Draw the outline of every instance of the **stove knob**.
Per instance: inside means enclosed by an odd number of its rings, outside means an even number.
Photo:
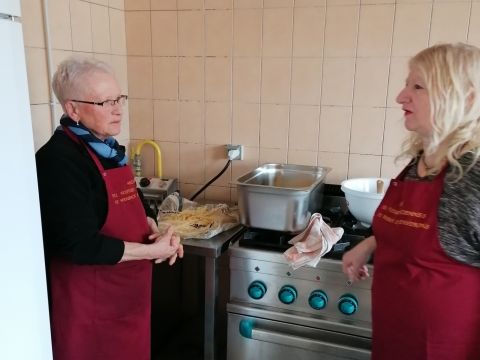
[[[248,293],[250,297],[256,300],[258,300],[262,298],[265,294],[267,290],[266,286],[263,282],[259,281],[254,281],[249,285],[248,289]]]
[[[314,290],[310,295],[308,300],[309,304],[312,308],[316,310],[320,310],[326,307],[328,301],[328,297],[324,291],[320,290]]]
[[[292,286],[288,285],[284,285],[280,290],[278,294],[278,297],[281,302],[285,304],[291,304],[295,301],[297,297],[297,293],[296,289]]]
[[[358,309],[358,301],[356,297],[354,295],[350,294],[345,294],[340,297],[338,301],[338,308],[340,312],[346,315],[351,315],[355,313]]]

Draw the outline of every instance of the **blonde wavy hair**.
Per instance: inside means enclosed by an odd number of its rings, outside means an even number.
[[[437,172],[441,170],[441,158],[447,158],[449,163],[453,168],[453,173],[448,177],[457,181],[473,166],[480,156],[480,48],[461,43],[454,44],[439,44],[423,50],[413,57],[409,62],[409,69],[413,68],[419,71],[425,83],[429,95],[431,119],[433,125],[433,129],[428,148],[424,149],[421,137],[413,131],[403,144],[399,158],[411,157],[415,158],[422,150],[427,154],[437,153],[438,163],[433,164],[432,172]],[[457,159],[466,153],[472,153],[473,159],[465,171]]]

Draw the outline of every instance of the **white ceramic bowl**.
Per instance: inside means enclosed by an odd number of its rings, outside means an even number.
[[[372,222],[375,211],[379,205],[390,183],[390,179],[384,178],[351,178],[353,179],[344,180],[341,184],[341,189],[345,194],[348,207],[353,216],[365,226],[370,226]],[[382,180],[384,184],[383,187],[383,192],[377,193],[377,180]]]

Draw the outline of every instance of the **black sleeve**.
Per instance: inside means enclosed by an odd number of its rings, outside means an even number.
[[[150,207],[141,190],[142,189],[137,188],[137,192],[140,199],[144,208],[146,215],[146,216],[151,218],[158,224],[157,218],[154,210]]]
[[[38,181],[43,233],[46,255],[62,256],[77,264],[115,264],[122,258],[124,250],[123,240],[102,235],[99,232],[106,218],[107,206],[107,198],[104,184],[92,160],[80,151],[79,146],[68,139],[60,139],[60,144],[50,141],[44,148],[40,149],[36,156]]]

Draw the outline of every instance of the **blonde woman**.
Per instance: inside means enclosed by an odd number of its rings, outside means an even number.
[[[397,102],[403,106],[405,127],[412,133],[405,143],[402,155],[411,157],[412,161],[391,184],[374,217],[373,235],[344,255],[342,268],[352,281],[365,277],[365,263],[375,251],[372,296],[372,313],[373,333],[372,360],[411,360],[480,360],[480,161],[480,49],[464,44],[441,44],[424,49],[409,61],[409,72],[404,89],[397,95]]]

